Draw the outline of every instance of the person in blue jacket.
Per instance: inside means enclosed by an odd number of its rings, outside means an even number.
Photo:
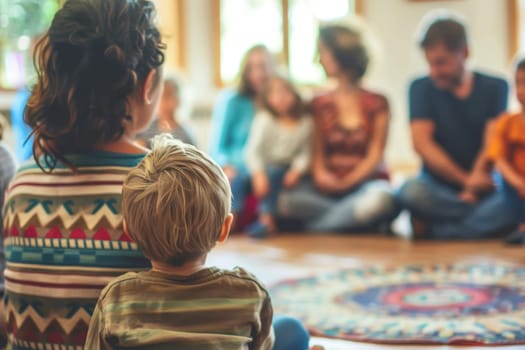
[[[15,151],[18,162],[22,163],[29,159],[33,156],[32,152],[33,148],[33,139],[31,135],[31,129],[24,121],[24,112],[30,93],[29,89],[24,87],[17,91],[11,107],[11,123],[15,138]]]
[[[267,80],[274,70],[274,62],[268,49],[262,45],[256,45],[247,51],[243,60],[239,76],[239,85],[235,91],[227,90],[220,95],[212,116],[212,130],[210,152],[212,156],[222,167],[231,183],[233,198],[232,213],[239,213],[242,209],[247,196],[250,191],[250,177],[245,165],[245,147],[254,116],[257,110],[262,108],[262,95]]]

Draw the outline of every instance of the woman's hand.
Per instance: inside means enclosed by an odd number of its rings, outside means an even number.
[[[322,171],[318,171],[314,176],[314,182],[316,187],[323,192],[331,194],[332,193],[336,193],[344,191],[343,185],[342,181],[329,171],[324,170]]]
[[[270,184],[267,175],[263,172],[258,172],[253,175],[252,180],[252,184],[254,192],[254,193],[258,198],[262,198],[266,196],[269,192],[270,190]]]
[[[283,186],[286,188],[290,188],[294,187],[298,184],[300,180],[302,175],[300,172],[293,170],[289,170],[285,175],[283,181]]]

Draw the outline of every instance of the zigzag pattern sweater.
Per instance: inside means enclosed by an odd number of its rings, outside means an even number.
[[[101,290],[114,278],[128,271],[139,271],[149,268],[149,263],[138,249],[122,231],[121,200],[121,189],[123,181],[130,168],[138,164],[144,155],[129,155],[96,151],[90,155],[68,157],[77,167],[76,174],[64,166],[59,166],[49,174],[42,172],[34,162],[28,163],[19,170],[8,190],[4,210],[4,238],[6,258],[4,312],[8,329],[9,349],[83,349],[91,317]]]

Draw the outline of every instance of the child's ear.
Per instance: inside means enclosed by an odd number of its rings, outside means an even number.
[[[229,235],[231,228],[233,220],[233,214],[230,213],[226,218],[221,229],[221,232],[217,242],[222,243],[224,243],[227,239]]]

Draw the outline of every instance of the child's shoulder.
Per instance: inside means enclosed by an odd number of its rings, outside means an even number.
[[[500,129],[506,127],[511,124],[518,123],[522,124],[520,123],[523,121],[523,117],[521,113],[518,113],[506,112],[498,116],[494,122]]]
[[[269,294],[265,286],[256,276],[249,272],[245,269],[241,267],[235,267],[234,269],[230,270],[223,269],[221,270],[223,278],[225,278],[229,280],[231,286],[236,288],[243,287],[247,289],[252,289],[257,292],[269,295]]]
[[[256,128],[273,128],[277,125],[276,119],[271,113],[271,112],[265,109],[258,111],[255,115],[254,120],[254,124]]]
[[[137,272],[129,272],[120,276],[108,283],[101,293],[99,299],[104,299],[115,292],[117,294],[121,294],[122,289],[127,289],[131,285],[133,285],[137,283],[139,279]]]

